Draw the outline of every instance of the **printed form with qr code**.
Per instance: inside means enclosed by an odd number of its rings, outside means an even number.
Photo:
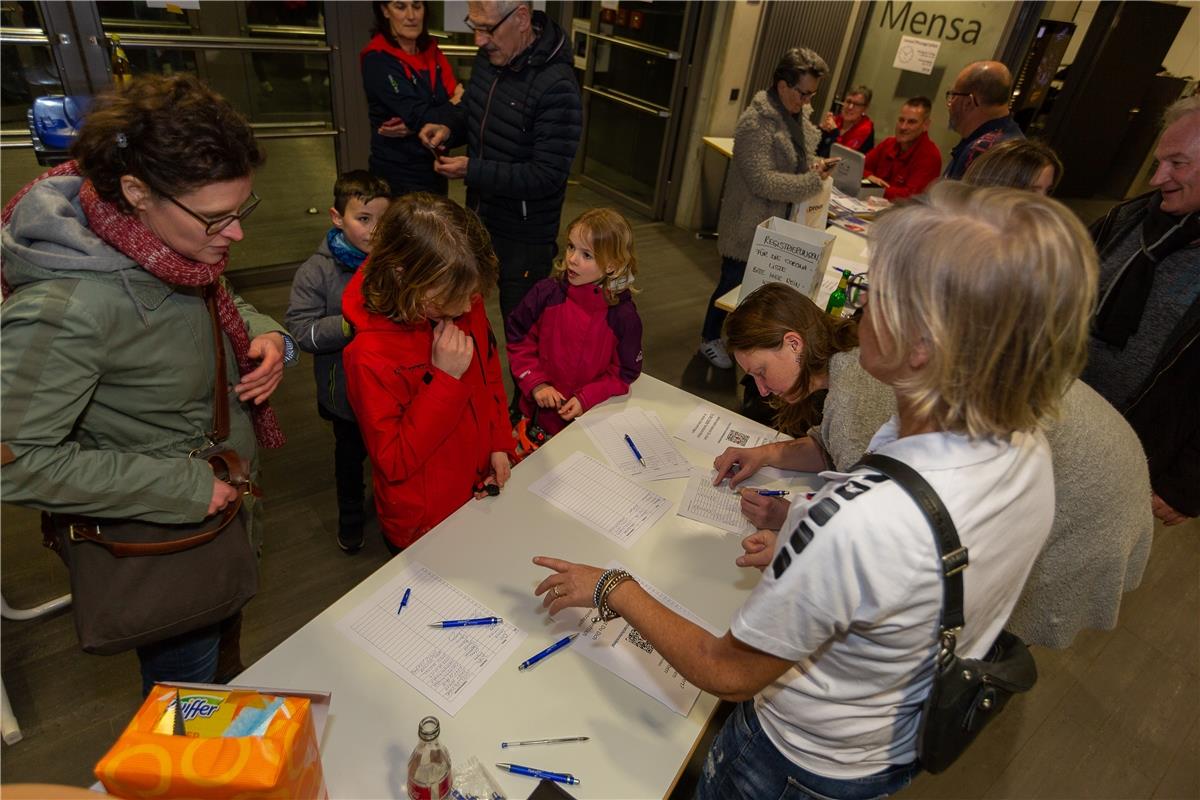
[[[582,633],[570,649],[613,673],[683,716],[688,716],[701,690],[687,681],[623,618],[592,623],[595,609],[571,608],[558,612],[553,630],[556,635]],[[716,636],[724,635],[718,630],[638,575],[633,575],[644,590],[667,607]],[[619,562],[612,561],[606,567],[625,569]]]

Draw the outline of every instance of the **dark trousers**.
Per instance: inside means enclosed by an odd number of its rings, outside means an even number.
[[[167,682],[212,683],[217,677],[219,652],[222,634],[222,623],[216,623],[197,630],[137,648],[142,680],[142,696],[146,696],[155,683]]]
[[[498,281],[500,306],[502,315],[501,327],[534,284],[550,274],[557,251],[557,243],[531,244],[513,241],[492,233],[492,243],[499,262],[500,272]]]
[[[364,464],[367,457],[367,450],[356,422],[340,418],[318,405],[318,415],[332,423],[335,441],[334,463],[335,467],[335,480],[340,530],[361,529],[365,519]]]
[[[724,294],[743,282],[744,274],[747,266],[746,262],[723,256],[718,284],[710,299],[701,334],[703,342],[721,338],[722,326],[728,313],[716,307],[715,302]]]

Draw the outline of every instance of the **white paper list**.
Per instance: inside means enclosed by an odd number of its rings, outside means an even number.
[[[657,414],[649,413],[639,407],[630,407],[622,411],[604,416],[581,417],[579,423],[614,469],[624,476],[644,480],[654,480],[685,477],[689,474],[690,465],[686,458],[678,451]],[[632,439],[646,463],[642,465],[637,459],[625,438],[626,434]]]
[[[729,533],[749,533],[754,530],[753,526],[741,512],[740,492],[728,489],[727,481],[718,486],[712,486],[712,479],[716,475],[715,470],[707,474],[693,474],[686,487],[676,515],[709,524]]]
[[[671,508],[670,501],[615,472],[589,456],[577,451],[530,486],[529,490],[571,516],[626,548],[630,547]]]
[[[525,633],[507,622],[496,625],[453,628],[429,628],[430,623],[443,620],[488,617],[496,614],[419,563],[413,562],[400,574],[337,623],[340,632],[452,717],[478,691],[525,638]],[[397,613],[404,594],[409,587],[412,592],[403,612]]]
[[[683,716],[689,714],[700,690],[685,679],[627,622],[620,618],[611,621],[593,623],[594,609],[571,608],[560,612],[555,620],[554,634],[563,636],[576,632],[582,633],[569,649],[601,666]],[[650,595],[673,611],[717,636],[721,633],[669,596],[639,576],[635,576],[637,581]],[[610,562],[608,567],[623,568],[618,562]]]

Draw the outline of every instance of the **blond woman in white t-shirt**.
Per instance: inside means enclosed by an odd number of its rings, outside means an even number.
[[[959,653],[968,658],[981,657],[997,636],[1052,525],[1054,498],[1050,451],[1037,422],[1053,415],[1066,387],[1084,365],[1088,322],[1096,290],[1096,256],[1082,224],[1059,203],[1030,193],[945,182],[880,216],[872,231],[870,286],[859,332],[861,365],[895,393],[898,414],[878,431],[869,448],[909,463],[938,491],[972,557],[964,576],[966,624],[959,637]],[[895,484],[864,469],[822,473],[828,482],[809,503],[794,504],[779,534],[757,532],[769,541],[756,560],[764,576],[720,638],[665,609],[631,579],[620,580],[591,566],[540,556],[533,562],[553,571],[535,590],[550,611],[599,605],[627,619],[688,681],[724,699],[740,701],[710,750],[697,793],[699,798],[873,798],[899,791],[917,773],[916,738],[919,710],[931,682],[942,590],[934,536],[914,502]]]

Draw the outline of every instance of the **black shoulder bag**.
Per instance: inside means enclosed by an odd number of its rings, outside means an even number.
[[[868,454],[858,463],[890,478],[913,498],[933,529],[941,560],[944,595],[939,630],[940,641],[930,693],[923,706],[918,734],[918,754],[922,767],[930,773],[940,773],[949,767],[967,748],[981,731],[1001,710],[1013,694],[1028,691],[1036,683],[1037,673],[1033,657],[1022,639],[1007,631],[1002,631],[983,659],[963,659],[956,654],[956,634],[964,624],[962,571],[968,566],[968,551],[960,542],[953,521],[937,494],[915,470],[899,460],[879,454]]]

